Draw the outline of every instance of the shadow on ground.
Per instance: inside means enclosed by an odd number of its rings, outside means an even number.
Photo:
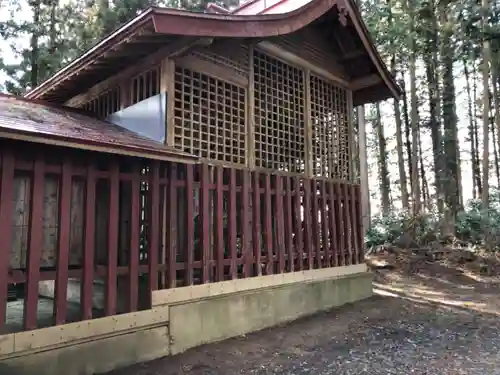
[[[323,313],[282,326],[226,341],[197,348],[177,356],[164,358],[113,372],[109,375],[133,375],[216,374],[220,375],[253,374],[333,375],[352,374],[386,375],[391,374],[451,375],[468,374],[495,375],[500,374],[500,321],[497,313],[500,309],[498,285],[479,282],[459,274],[456,278],[441,270],[437,272],[423,272],[412,275],[399,274],[393,271],[375,274],[374,290],[377,294],[370,299]]]

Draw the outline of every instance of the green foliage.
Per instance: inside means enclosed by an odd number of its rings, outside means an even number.
[[[411,240],[420,246],[427,246],[432,242],[445,240],[441,231],[442,217],[435,214],[429,214],[421,215],[416,218],[405,212],[378,217],[372,220],[372,226],[366,235],[365,241],[368,247],[397,242],[402,235],[406,233],[410,234]],[[495,251],[500,251],[500,190],[496,189],[491,192],[489,207],[484,208],[480,200],[471,200],[457,216],[455,223],[455,237],[463,244],[470,246],[480,246],[486,250]]]

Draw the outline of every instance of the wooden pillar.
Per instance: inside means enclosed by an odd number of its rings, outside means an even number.
[[[251,170],[255,169],[255,113],[254,106],[255,102],[254,95],[254,46],[252,43],[249,47],[249,77],[247,93],[247,113],[246,117],[247,129],[247,140],[248,144],[246,148],[246,162]]]
[[[310,70],[304,70],[304,78],[305,86],[304,84],[305,94],[305,132],[306,130],[305,137],[306,144],[305,147],[305,173],[307,178],[311,178],[313,175],[312,148],[312,141],[313,133],[311,111],[310,79]]]
[[[166,125],[165,143],[170,146],[174,146],[174,117],[175,95],[175,64],[173,60],[167,58],[162,61],[161,68],[160,88],[161,92],[166,92]]]
[[[365,116],[364,106],[358,106],[358,134],[360,169],[360,178],[361,200],[362,223],[363,231],[363,235],[369,229],[371,220],[370,217],[370,202],[369,187],[368,174],[367,151]]]

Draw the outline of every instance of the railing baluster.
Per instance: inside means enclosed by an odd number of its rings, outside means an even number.
[[[94,275],[95,235],[95,216],[96,188],[95,167],[92,159],[88,163],[87,169],[85,193],[85,206],[84,243],[83,266],[83,278],[81,286],[81,314],[83,320],[90,319],[92,318],[92,312],[93,304],[92,300]]]
[[[285,269],[285,260],[284,237],[284,222],[283,199],[283,183],[282,176],[276,174],[275,179],[275,189],[276,211],[275,215],[276,219],[277,243],[277,248],[279,269],[279,273],[283,273]]]
[[[201,228],[201,250],[202,272],[202,283],[208,283],[210,280],[209,270],[210,262],[209,256],[210,246],[210,218],[209,209],[210,205],[209,196],[209,166],[206,164],[201,164],[201,171],[200,206]]]
[[[168,224],[168,258],[168,288],[175,288],[177,281],[177,272],[176,268],[177,258],[177,241],[178,231],[177,233],[178,224],[177,199],[178,201],[177,186],[177,164],[171,162],[170,167],[170,171],[168,187],[169,191],[168,208],[169,215]]]
[[[338,251],[340,259],[339,265],[341,266],[346,265],[345,255],[346,249],[345,233],[344,229],[345,229],[344,223],[345,219],[344,212],[342,208],[342,199],[343,197],[341,187],[339,183],[335,183],[335,193],[336,197],[335,204],[336,226],[338,238],[339,239],[338,244]]]
[[[117,295],[117,266],[118,240],[119,220],[116,219],[119,217],[119,205],[120,183],[119,168],[120,168],[118,159],[113,159],[110,164],[109,183],[109,198],[108,233],[108,252],[106,272],[105,312],[106,316],[114,315],[116,313]]]
[[[260,187],[260,176],[259,172],[253,172],[253,215],[252,219],[253,233],[253,243],[254,265],[256,276],[262,276],[261,259],[261,210],[260,204],[261,200]]]
[[[234,168],[232,168],[228,171],[230,172],[229,193],[229,217],[228,221],[229,241],[230,263],[230,269],[231,279],[237,279],[237,266],[236,262],[237,258],[237,252],[236,248],[237,240],[237,235],[236,194],[236,172]]]
[[[249,245],[251,238],[250,225],[249,220],[250,222],[250,178],[248,170],[242,170],[241,173],[242,173],[241,204],[241,223],[242,233],[241,242],[243,262],[243,267],[244,277],[251,277],[251,266],[253,262],[253,256],[250,250]]]
[[[130,229],[131,233],[130,237],[129,270],[129,288],[129,309],[131,313],[138,309],[138,301],[139,265],[140,251],[139,253],[140,241],[140,221],[141,209],[140,205],[141,193],[141,169],[138,163],[133,168],[133,174],[131,184],[131,216]]]
[[[12,236],[13,220],[12,216],[14,173],[14,157],[10,149],[5,149],[2,151],[0,184],[0,227],[2,230],[2,234],[0,237],[0,250],[1,254],[0,259],[0,334],[3,330],[6,319],[6,311],[8,295],[8,272],[11,253],[10,251],[12,244]]]
[[[160,161],[152,161],[150,166],[149,185],[148,193],[149,193],[149,226],[148,236],[149,244],[148,255],[149,293],[150,293],[158,289],[158,261],[160,249],[160,183],[159,181]]]
[[[67,312],[67,298],[68,274],[70,243],[71,207],[72,179],[72,167],[70,159],[66,159],[63,163],[59,190],[59,222],[58,233],[59,237],[57,253],[54,311],[56,325],[63,324],[66,322]]]
[[[37,315],[38,291],[40,276],[40,262],[41,252],[43,245],[43,215],[44,201],[45,179],[45,163],[43,158],[37,155],[34,163],[33,174],[33,178],[31,181],[31,201],[28,250],[27,254],[26,287],[24,310],[24,329],[27,330],[35,329],[37,325]]]
[[[293,179],[289,176],[286,177],[285,200],[285,242],[288,255],[288,272],[294,272],[295,254],[294,250],[293,237],[293,221],[292,214],[293,216],[292,203],[292,183]]]
[[[335,267],[339,265],[339,241],[337,231],[337,223],[339,219],[336,203],[337,195],[336,197],[335,185],[332,181],[328,183],[329,201],[329,216],[330,240],[330,251],[333,259],[331,264]]]
[[[304,242],[305,252],[307,253],[307,257],[308,269],[314,269],[314,260],[312,243],[311,210],[311,181],[308,179],[304,179],[304,224],[305,226],[304,231],[305,237]]]
[[[329,243],[331,242],[331,236],[329,230],[329,224],[327,206],[328,193],[326,185],[326,181],[322,180],[320,185],[321,197],[321,213],[322,235],[322,246],[324,259],[323,263],[324,267],[331,267],[331,255]]]
[[[187,226],[187,235],[186,242],[187,240],[186,253],[187,251],[186,257],[185,282],[186,286],[193,285],[193,279],[194,245],[194,186],[193,165],[189,164],[186,167],[186,190],[187,210],[186,214]]]
[[[318,193],[318,181],[314,180],[311,181],[312,185],[312,209],[313,213],[312,220],[312,230],[314,237],[313,239],[316,252],[316,268],[323,268],[321,249],[321,227],[319,224],[319,211],[318,198],[319,200]]]
[[[223,187],[223,168],[219,166],[216,169],[216,215],[215,219],[216,225],[215,245],[216,247],[216,281],[224,281],[224,253],[225,249],[224,238],[224,203],[223,194],[224,196]]]
[[[266,172],[265,176],[264,197],[265,204],[264,209],[265,221],[264,234],[265,248],[267,256],[266,275],[274,273],[273,245],[272,218],[273,213],[272,209],[271,196],[271,183],[270,174]]]
[[[301,190],[301,178],[296,176],[295,181],[295,213],[296,241],[296,250],[298,261],[298,265],[299,271],[302,271],[304,267],[304,251],[303,240],[302,213]]]

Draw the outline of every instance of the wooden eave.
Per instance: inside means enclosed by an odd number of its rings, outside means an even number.
[[[357,77],[357,85],[353,92],[354,105],[386,99],[392,97],[399,98],[401,91],[377,52],[359,12],[352,0],[313,0],[306,5],[291,12],[282,14],[243,15],[200,13],[164,8],[150,8],[134,19],[118,29],[87,52],[50,78],[26,94],[26,98],[45,99],[60,102],[64,101],[112,74],[156,51],[161,43],[171,42],[173,37],[183,36],[192,39],[208,37],[249,38],[266,38],[293,33],[319,20],[332,19],[332,15],[356,35],[362,49],[358,51],[350,52],[351,56],[339,56],[346,66],[355,66],[356,61],[364,60],[364,64],[370,64],[370,75],[365,77]],[[368,96],[360,95],[368,91]]]

